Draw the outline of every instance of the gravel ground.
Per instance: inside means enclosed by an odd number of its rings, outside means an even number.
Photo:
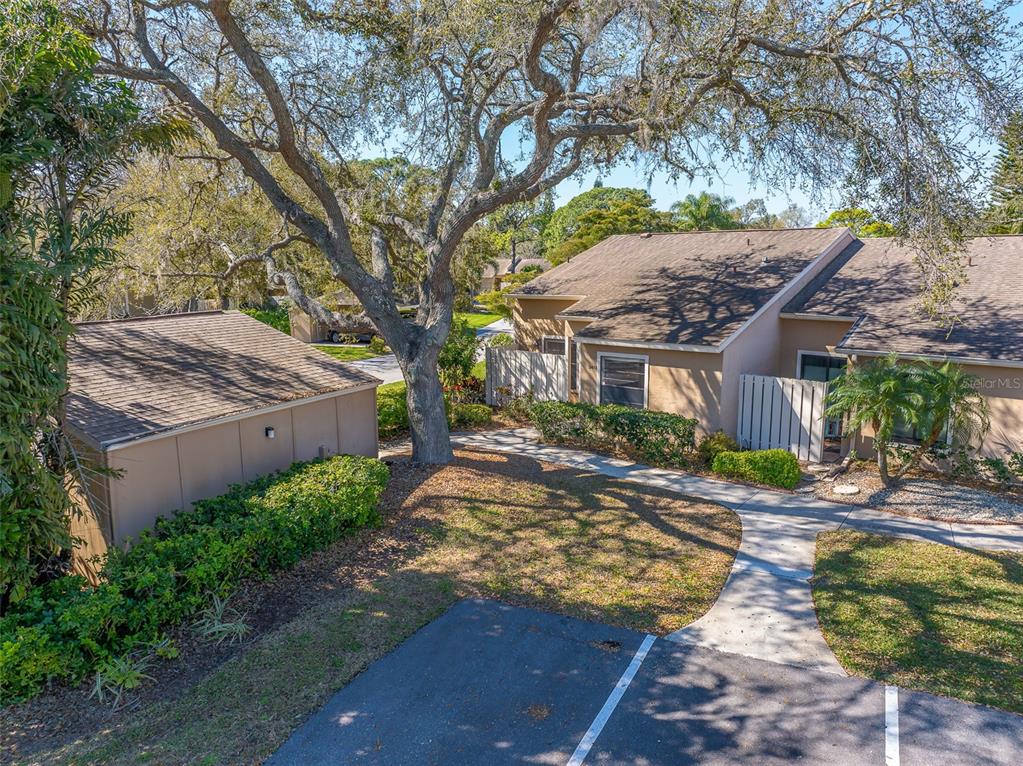
[[[833,481],[820,480],[813,484],[814,494],[820,498],[842,503],[861,505],[902,515],[949,521],[984,523],[1010,523],[1023,524],[1023,496],[996,493],[973,487],[956,484],[939,479],[920,477],[908,479],[895,489],[884,489],[877,472],[862,468],[853,468]],[[860,488],[860,493],[850,496],[842,496],[833,492],[834,487],[849,483]]]

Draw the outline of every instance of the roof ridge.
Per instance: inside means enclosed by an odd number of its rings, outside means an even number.
[[[74,323],[76,327],[98,325],[138,322],[167,319],[179,319],[200,316],[221,315],[234,312],[222,310],[207,310],[205,311],[182,312],[154,315],[147,315],[132,317],[127,317],[114,319],[92,320],[81,321]]]

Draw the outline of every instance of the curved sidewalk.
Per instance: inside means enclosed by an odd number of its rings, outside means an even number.
[[[816,538],[820,532],[848,527],[878,533],[965,547],[1023,551],[1023,527],[958,524],[901,517],[877,511],[732,483],[665,469],[659,469],[569,448],[540,444],[532,428],[452,435],[454,445],[509,452],[673,491],[698,499],[720,503],[736,511],[742,523],[742,540],[731,573],[715,605],[700,619],[665,638],[676,642],[692,644],[764,660],[845,675],[819,630],[809,582],[813,569]]]

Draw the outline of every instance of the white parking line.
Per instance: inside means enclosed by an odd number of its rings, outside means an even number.
[[[580,742],[569,761],[567,766],[581,766],[597,738],[636,674],[651,647],[655,640],[655,636],[648,634],[637,651],[632,660]]]
[[[896,686],[885,685],[885,766],[899,766],[900,762],[899,743],[899,711],[898,690]]]

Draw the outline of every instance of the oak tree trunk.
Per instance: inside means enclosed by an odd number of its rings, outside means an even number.
[[[413,460],[418,463],[436,465],[449,463],[453,458],[449,435],[443,390],[439,376],[437,364],[439,348],[431,346],[420,346],[408,354],[398,358],[406,383],[406,396],[413,451]]]

